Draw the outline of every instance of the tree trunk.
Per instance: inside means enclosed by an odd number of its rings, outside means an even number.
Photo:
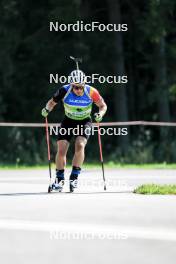
[[[158,43],[156,43],[156,50],[155,52],[156,56],[155,75],[156,84],[157,90],[157,101],[158,113],[158,117],[159,121],[166,121],[164,122],[170,121],[169,99],[168,95],[167,76],[166,64],[165,45],[165,38],[163,37],[162,36]]]
[[[116,120],[114,121],[128,121],[128,109],[127,102],[126,89],[126,85],[124,84],[114,84],[115,88],[114,97],[114,102],[115,116]],[[113,32],[113,41],[114,39],[113,47],[114,51],[113,53],[113,57],[114,59],[112,63],[113,69],[113,74],[123,76],[121,75],[126,75],[125,68],[124,57],[123,40],[122,33],[120,32]],[[120,2],[119,0],[113,1],[115,0],[107,0],[108,2],[108,7],[109,17],[110,23],[116,24],[120,24],[121,22],[121,17]],[[121,136],[118,141],[119,144],[123,152],[123,154],[126,150],[128,145],[129,138],[129,134],[128,136]]]
[[[165,45],[165,39],[163,35],[155,45],[155,54],[156,58],[155,69],[155,79],[157,91],[157,105],[158,117],[159,121],[168,122],[170,121],[169,97],[168,89],[167,74],[166,62]],[[167,128],[162,128],[161,126],[160,133],[160,138],[161,142],[162,142],[168,139],[169,133],[168,135],[169,132]]]

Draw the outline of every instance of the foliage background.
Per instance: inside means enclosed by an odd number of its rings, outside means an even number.
[[[83,57],[82,69],[86,74],[97,73],[104,75],[128,75],[128,85],[110,84],[95,84],[105,99],[108,105],[108,112],[103,121],[129,121],[138,120],[175,122],[176,110],[176,47],[175,43],[176,37],[176,0],[136,0],[132,1],[128,0],[41,0],[1,0],[0,7],[0,122],[43,122],[40,112],[46,102],[61,85],[49,84],[49,73],[57,73],[67,76],[74,66],[69,59],[69,55]],[[103,143],[105,159],[125,163],[170,162],[176,162],[176,145],[175,140],[176,128],[148,127],[128,127],[129,135],[125,137],[103,137]],[[18,128],[0,127],[0,163],[40,164],[46,162],[46,154],[45,133],[43,129],[29,128]],[[105,24],[112,23],[128,23],[128,33],[109,32],[49,32],[49,21],[59,21],[59,23],[75,23],[78,19],[87,23],[98,21]],[[93,136],[87,147],[87,161],[98,160],[97,136]],[[50,122],[61,122],[63,115],[62,106],[58,105],[57,109],[50,115]],[[52,142],[52,154],[54,158],[56,144],[53,137]],[[71,158],[72,149],[69,154]]]

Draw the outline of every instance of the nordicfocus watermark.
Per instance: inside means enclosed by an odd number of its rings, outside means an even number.
[[[124,84],[128,83],[128,76],[124,75],[125,76],[112,76],[114,75],[104,76],[97,73],[95,73],[91,75],[86,75],[85,78],[85,83],[89,84],[93,84],[97,82],[102,83],[100,84],[107,83],[111,84],[113,83],[118,84],[122,83]],[[65,75],[60,76],[57,73],[55,74],[50,73],[49,78],[49,82],[50,84],[54,83],[59,84],[57,83],[66,84],[71,82],[71,77],[69,76],[63,76]]]
[[[76,21],[76,23],[69,23],[67,24],[63,23],[49,21],[49,28],[50,32],[54,31],[55,32],[72,32],[70,31],[79,32],[84,32],[82,31],[88,32],[92,32],[96,31],[105,32],[105,31],[112,32],[124,32],[128,31],[128,24],[110,24],[112,23],[106,24],[106,25],[97,21],[93,21],[90,23],[84,23],[84,21]]]
[[[69,231],[51,230],[50,233],[50,239],[53,240],[96,240],[94,239],[103,240],[125,240],[128,238],[128,234],[126,232],[122,231],[111,231],[104,229],[106,230],[100,230],[99,232],[83,231],[76,231],[74,230],[69,232]]]
[[[89,188],[94,189],[94,190],[98,188],[102,188],[104,185],[104,181],[99,179],[98,179],[80,178],[78,183],[79,187],[81,187],[82,191],[83,189],[87,190]],[[129,186],[130,187],[127,181],[123,179],[112,178],[111,176],[111,179],[107,179],[106,182],[106,187],[109,188],[113,189],[117,191],[117,188],[120,191],[124,191],[129,190]],[[66,180],[62,180],[61,183],[67,186],[70,184],[71,180],[64,179]],[[72,184],[74,185],[74,181]],[[76,183],[75,183],[76,185],[78,184]]]
[[[57,135],[79,136],[88,135],[86,136],[96,135],[94,134],[98,133],[98,126],[86,127],[83,125],[77,125],[77,126],[73,128],[71,127],[66,128],[58,126],[50,126],[50,128],[49,132],[52,137],[52,135],[59,136]],[[111,136],[124,136],[128,135],[128,129],[126,128],[108,127],[109,128],[100,127],[99,129],[101,137],[102,136],[106,135]]]

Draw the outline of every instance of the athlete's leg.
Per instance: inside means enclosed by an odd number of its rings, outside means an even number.
[[[69,142],[66,140],[58,140],[57,143],[58,147],[58,151],[57,152],[55,162],[56,160],[56,175],[55,184],[53,184],[53,189],[57,189],[61,191],[64,184],[64,171],[66,163],[66,157],[69,146]]]
[[[75,151],[72,163],[73,166],[77,167],[81,167],[83,163],[85,155],[85,147],[87,143],[87,139],[86,138],[82,136],[78,136],[75,141]]]
[[[76,139],[75,144],[75,152],[72,163],[73,167],[72,166],[72,171],[70,177],[70,191],[73,192],[75,187],[76,189],[77,187],[78,177],[81,171],[81,167],[83,163],[85,154],[84,155],[85,148],[87,141],[87,139],[86,138],[82,136],[78,136]]]
[[[69,142],[66,140],[58,140],[57,143],[58,148],[55,161],[56,161],[56,169],[59,170],[64,170],[66,163],[66,157],[69,146]]]

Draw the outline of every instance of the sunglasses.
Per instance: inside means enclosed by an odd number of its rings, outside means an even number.
[[[83,90],[85,88],[81,85],[72,85],[73,89],[78,90]]]

